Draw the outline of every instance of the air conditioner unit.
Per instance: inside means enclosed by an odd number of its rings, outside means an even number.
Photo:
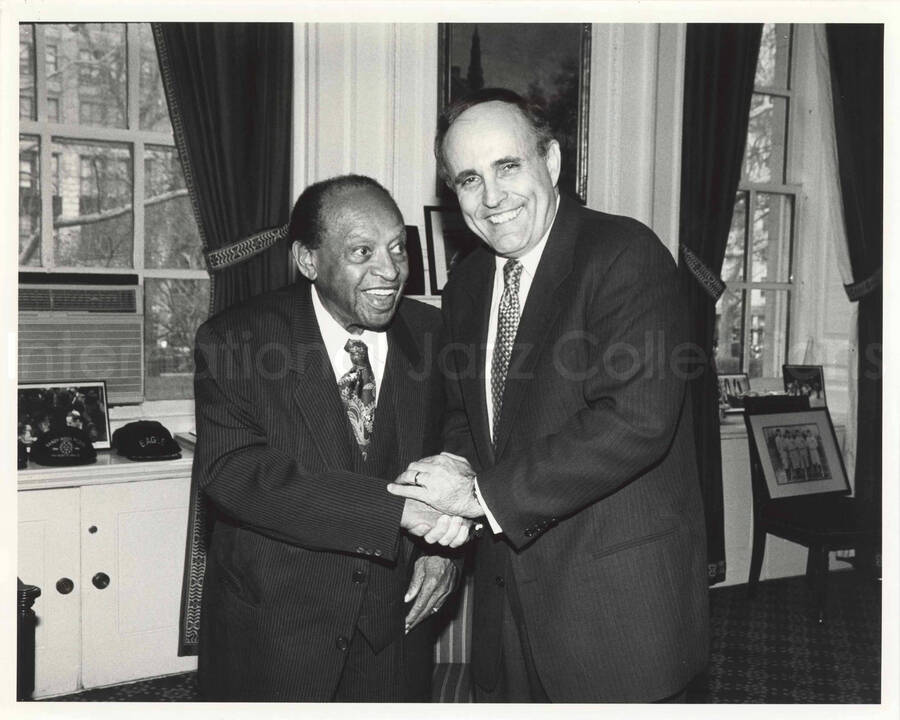
[[[136,403],[144,400],[143,348],[143,306],[140,286],[49,284],[23,284],[19,286],[18,347],[18,377],[20,383],[48,383],[81,380],[106,380],[109,403]]]

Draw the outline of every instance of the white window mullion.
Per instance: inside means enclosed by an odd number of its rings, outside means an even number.
[[[134,141],[132,145],[133,209],[133,267],[138,273],[142,271],[144,263],[144,239],[145,221],[143,200],[145,196],[144,183],[144,141],[138,137]],[[132,132],[139,131],[140,107],[140,91],[139,87],[140,69],[140,43],[138,27],[135,23],[127,23],[126,30],[127,99],[128,130]]]
[[[138,140],[133,143],[133,227],[134,232],[133,253],[133,268],[140,273],[144,267],[144,244],[145,222],[144,201],[145,193],[144,154],[144,143]]]
[[[39,137],[39,150],[38,181],[40,185],[41,209],[41,265],[43,269],[52,267],[53,257],[52,163],[51,136],[45,123],[39,122],[47,118],[47,85],[45,69],[46,45],[44,27],[37,22],[34,26],[34,65],[35,105],[38,121],[33,123],[19,123],[25,132],[31,131]]]

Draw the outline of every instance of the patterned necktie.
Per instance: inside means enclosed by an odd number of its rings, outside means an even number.
[[[375,403],[375,380],[368,356],[367,344],[359,340],[349,339],[344,348],[350,355],[352,368],[339,379],[338,384],[340,395],[346,409],[354,435],[364,459],[366,458],[374,427]]]
[[[515,259],[509,259],[504,266],[504,289],[499,305],[497,334],[492,358],[491,379],[491,386],[493,409],[493,426],[492,441],[495,446],[500,419],[507,371],[519,321],[519,284],[523,266]]]

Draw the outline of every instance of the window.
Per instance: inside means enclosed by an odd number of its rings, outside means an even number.
[[[747,372],[750,377],[779,377],[786,358],[790,318],[789,312],[793,281],[792,259],[794,245],[796,200],[800,187],[789,182],[792,172],[789,148],[793,27],[788,24],[765,24],[754,85],[742,174],[735,203],[722,272],[726,290],[717,305],[716,363],[719,373]]]
[[[19,269],[73,273],[135,273],[143,287],[145,396],[148,400],[192,397],[192,348],[194,331],[207,314],[209,285],[198,234],[170,124],[152,35],[149,24],[101,23],[75,24],[20,24],[20,56],[27,61],[20,72],[19,215]]]

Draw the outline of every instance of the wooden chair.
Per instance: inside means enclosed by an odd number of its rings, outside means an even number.
[[[866,526],[856,500],[849,496],[850,489],[775,499],[771,498],[751,426],[751,416],[809,410],[808,398],[802,397],[777,396],[745,397],[745,416],[750,454],[753,503],[753,542],[747,594],[753,598],[757,589],[765,551],[767,534],[771,534],[808,547],[806,576],[814,597],[816,618],[822,624],[825,618],[830,551],[856,548],[878,542],[877,532]]]

